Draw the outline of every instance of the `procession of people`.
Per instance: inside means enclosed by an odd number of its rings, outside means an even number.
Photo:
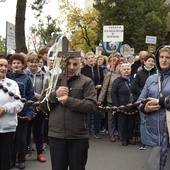
[[[0,56],[0,93],[2,97],[0,101],[0,169],[7,170],[17,167],[20,169],[25,169],[27,156],[32,156],[32,152],[36,152],[38,162],[45,163],[46,159],[43,153],[47,145],[49,145],[51,162],[51,170],[67,170],[68,168],[74,170],[85,170],[88,159],[89,139],[93,136],[100,141],[103,133],[108,136],[108,140],[111,142],[121,141],[122,148],[137,144],[135,138],[135,131],[140,131],[139,138],[141,139],[142,149],[146,149],[148,153],[147,164],[147,170],[164,170],[166,164],[169,133],[169,126],[166,119],[170,105],[170,86],[168,85],[170,81],[170,46],[161,46],[154,55],[146,51],[141,51],[135,56],[131,54],[128,56],[124,56],[118,52],[110,54],[109,56],[103,55],[96,56],[92,51],[88,52],[84,55],[77,56],[73,53],[63,60],[62,68],[59,70],[55,64],[56,54],[49,56],[49,49],[45,48],[41,48],[38,53],[32,52],[24,55],[23,53],[15,53],[10,55],[8,61],[5,56]],[[138,126],[135,126],[137,120],[139,122]],[[101,110],[107,107],[111,109]],[[138,104],[134,105],[135,101]],[[40,105],[35,104],[36,102]]]

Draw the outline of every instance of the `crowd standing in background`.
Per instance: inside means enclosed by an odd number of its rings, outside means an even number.
[[[72,58],[68,59],[68,67],[74,75],[71,75],[68,80],[69,88],[63,88],[58,81],[55,91],[50,95],[50,99],[54,106],[49,115],[43,112],[39,106],[27,106],[25,102],[23,107],[20,101],[8,96],[7,101],[3,101],[0,107],[0,121],[9,119],[4,112],[12,112],[16,121],[16,114],[18,114],[18,127],[16,122],[12,130],[5,132],[1,129],[0,134],[2,140],[2,135],[7,135],[10,144],[5,153],[6,158],[2,158],[1,162],[5,160],[9,164],[0,164],[7,169],[15,167],[18,163],[18,169],[25,169],[26,155],[31,157],[34,150],[37,154],[37,160],[40,162],[46,162],[43,152],[50,142],[51,163],[54,170],[58,167],[78,167],[82,164],[80,169],[84,169],[87,161],[89,143],[88,138],[93,136],[99,140],[103,134],[108,135],[110,142],[121,141],[123,146],[132,145],[136,144],[134,138],[135,128],[139,128],[141,135],[141,144],[139,148],[145,149],[146,144],[146,151],[149,152],[148,164],[149,170],[155,169],[151,165],[164,168],[166,160],[167,148],[167,133],[165,109],[168,106],[164,104],[165,98],[169,93],[169,89],[167,83],[169,80],[169,48],[160,48],[156,55],[156,61],[154,55],[150,54],[146,51],[140,51],[137,59],[134,55],[123,56],[118,52],[112,54],[108,57],[103,55],[96,56],[93,52],[88,52],[79,59]],[[8,55],[7,59],[10,64],[6,64],[6,60],[0,58],[0,68],[3,67],[0,71],[0,83],[4,84],[7,80],[7,87],[9,89],[15,85],[18,87],[13,91],[27,100],[40,101],[45,97],[42,95],[45,91],[52,73],[58,74],[53,66],[55,57],[53,56],[48,57],[48,48],[41,48],[38,53],[32,52],[25,54],[22,53],[18,54]],[[62,109],[68,110],[69,115],[78,112],[86,117],[85,124],[87,125],[84,130],[80,130],[81,138],[74,130],[79,129],[75,127],[70,127],[70,121],[68,124],[69,134],[67,134],[65,140],[61,134],[65,132],[60,133],[61,128],[65,123],[61,121],[54,125],[54,122],[61,120],[60,113],[58,116],[54,113]],[[70,87],[74,87],[77,80],[81,80],[76,84],[76,89],[84,83],[92,91],[85,94],[82,90],[80,93],[91,107],[89,109],[79,110],[75,105],[84,100],[73,92],[75,88],[70,91]],[[116,110],[118,111],[102,111],[97,108],[96,103],[101,106],[117,107],[124,106],[130,103],[134,103],[137,99],[140,101],[149,97],[150,101],[147,103],[138,107],[132,107]],[[161,125],[157,131],[152,125],[155,119],[160,114]],[[9,102],[16,102],[19,109],[16,110],[12,104],[9,110],[2,105]],[[156,130],[154,142],[156,138],[159,138],[158,143],[148,143],[149,137],[153,134]],[[69,148],[65,145],[69,143],[70,151],[70,159],[65,159],[67,156],[66,152]],[[82,156],[76,157],[82,153],[80,149],[82,144],[86,146]],[[136,127],[135,124],[136,120],[139,120],[140,126]],[[154,153],[156,152],[161,154],[155,159]],[[158,92],[153,94],[154,87],[157,87]],[[147,122],[149,133],[146,134],[146,124]],[[90,83],[90,87],[84,82],[85,79]],[[156,104],[157,99],[161,99],[159,105]],[[81,115],[78,119],[75,114],[75,120],[81,119]],[[10,82],[12,86],[8,87],[8,81]],[[0,88],[0,93],[6,94]],[[61,154],[58,150],[63,149]],[[158,78],[160,76],[160,87]],[[0,145],[0,150],[3,151],[3,149]],[[92,83],[95,90],[95,92],[92,87]],[[33,133],[33,139],[30,137]],[[53,151],[57,150],[58,154]],[[27,107],[27,111],[23,110]],[[23,61],[26,60],[26,65]],[[76,125],[81,127],[81,124]],[[21,137],[22,140],[17,140]],[[75,145],[78,146],[75,150]],[[76,151],[73,154],[72,150]],[[80,138],[83,140],[76,140]],[[19,78],[26,77],[23,79]]]

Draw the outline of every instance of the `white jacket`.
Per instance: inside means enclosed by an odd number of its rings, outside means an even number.
[[[17,113],[19,113],[22,109],[24,105],[25,104],[20,101],[21,100],[17,100],[13,97],[9,96],[8,92],[6,93],[2,90],[4,89],[0,89],[0,106],[3,106],[5,109],[5,113],[0,116],[0,133],[16,132],[16,127],[18,122],[17,121]],[[10,79],[6,78],[5,78],[1,80],[0,79],[0,83],[10,91],[14,93],[15,94],[20,97],[20,93],[19,88],[16,82]]]

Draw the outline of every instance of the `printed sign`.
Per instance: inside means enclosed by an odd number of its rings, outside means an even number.
[[[107,25],[103,27],[103,42],[123,42],[124,38],[124,26],[122,25]]]
[[[145,43],[150,44],[156,44],[157,38],[156,36],[146,36],[146,38]]]

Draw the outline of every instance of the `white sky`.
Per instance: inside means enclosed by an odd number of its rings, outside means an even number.
[[[15,24],[16,5],[17,1],[17,0],[7,0],[4,2],[0,2],[0,35],[5,38],[6,36],[6,21],[11,22],[9,23]],[[26,37],[30,26],[33,24],[35,24],[39,21],[34,18],[34,16],[33,11],[27,6],[35,0],[27,0],[26,17],[25,25]],[[43,8],[44,14],[41,16],[46,16],[51,15],[53,19],[57,18],[57,15],[59,15],[57,11],[57,0],[50,0],[50,3],[46,5],[44,5],[44,10]],[[83,8],[84,4],[84,0],[75,0],[77,3],[77,5]]]

